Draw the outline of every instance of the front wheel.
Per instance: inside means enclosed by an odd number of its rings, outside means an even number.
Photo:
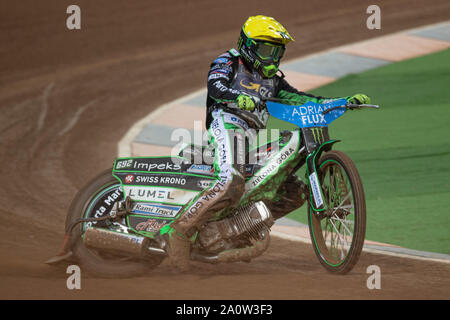
[[[356,167],[353,162],[345,153],[333,150],[326,153],[321,157],[318,166],[318,175],[325,204],[327,209],[316,213],[308,202],[308,215],[310,234],[314,250],[321,264],[330,272],[344,274],[350,271],[358,261],[364,244],[366,225],[366,208],[365,197],[362,182]]]

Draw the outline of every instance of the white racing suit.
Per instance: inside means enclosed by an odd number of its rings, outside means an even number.
[[[236,206],[244,192],[245,182],[245,165],[246,153],[245,132],[248,128],[247,123],[235,115],[225,112],[222,108],[217,108],[211,114],[212,120],[208,129],[210,144],[215,148],[214,165],[214,171],[217,178],[216,182],[203,191],[187,204],[173,222],[169,225],[170,229],[161,230],[160,236],[173,264],[184,270],[190,257],[190,237],[218,212],[227,207]]]
[[[180,216],[171,226],[180,233],[189,237],[196,231],[192,227],[200,227],[216,213],[226,207],[232,207],[237,205],[244,191],[245,179],[245,160],[246,156],[245,135],[245,131],[248,127],[246,122],[235,115],[226,112],[221,109],[215,109],[212,113],[212,121],[209,130],[210,143],[214,146],[215,151],[214,166],[215,174],[219,177],[217,181],[191,201],[182,212]]]

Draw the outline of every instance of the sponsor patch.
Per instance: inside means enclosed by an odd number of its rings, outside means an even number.
[[[200,188],[205,189],[209,187],[210,187],[213,182],[212,180],[199,180],[197,183]]]
[[[205,189],[199,185],[199,180],[207,180],[198,176],[186,175],[182,173],[158,173],[154,172],[133,174],[122,172],[116,172],[115,174],[122,182],[124,186],[158,187],[165,188],[169,187],[173,188],[197,191]],[[204,175],[212,176],[211,167],[208,165],[204,173],[202,167],[193,169],[193,171],[200,172]],[[188,169],[191,164],[185,169]]]
[[[255,175],[253,179],[252,180],[252,185],[255,186],[265,179],[267,177],[275,172],[279,165],[280,165],[294,152],[294,148],[289,148],[289,149],[279,154],[275,162],[265,167],[264,168],[262,172]]]
[[[227,91],[233,94],[241,94],[241,91],[235,89],[231,89],[224,85],[219,81],[218,80],[212,84],[220,91],[223,92]]]
[[[89,217],[99,218],[109,213],[117,201],[121,201],[123,198],[123,194],[121,189],[117,188],[112,190],[105,194],[101,201],[97,202],[90,211],[94,214]],[[98,224],[102,225],[102,222],[92,221],[94,222],[87,222],[85,227],[90,227]]]
[[[240,55],[238,51],[235,49],[233,48],[228,51],[234,56],[239,56]]]
[[[211,73],[219,73],[228,74],[232,71],[232,67],[225,65],[226,66],[221,66],[221,68],[217,68],[217,69],[211,71]]]
[[[175,175],[171,176],[153,175],[137,175],[135,180],[136,184],[140,184],[145,185],[149,184],[168,185],[173,185],[182,186],[186,185],[186,178],[180,175],[175,176]]]
[[[227,74],[233,70],[233,69],[228,63],[226,64],[218,64],[214,65],[211,67],[210,72],[222,71],[223,72],[227,73]],[[231,62],[230,60],[229,62]]]
[[[317,176],[317,175],[314,171],[309,177],[311,188],[314,198],[315,203],[317,208],[318,208],[323,204],[323,200],[321,195],[320,188]]]
[[[152,204],[140,203],[135,203],[131,212],[133,213],[147,215],[151,215],[167,217],[175,217],[178,212],[180,211],[181,207],[182,206],[174,206],[166,205]]]
[[[249,128],[247,122],[238,117],[228,113],[224,113],[224,118],[225,122],[230,123],[232,123],[244,129],[248,129]]]
[[[184,204],[197,195],[198,191],[194,191],[177,189],[173,188],[155,187],[151,187],[129,186],[125,185],[123,186],[126,196],[130,196],[132,200],[139,201],[161,202],[165,203],[174,204]]]
[[[269,161],[266,162],[264,167],[259,171],[250,179],[246,183],[245,192],[248,193],[254,188],[262,182],[268,177],[276,173],[281,165],[284,164],[295,151],[297,149],[299,142],[299,138],[298,134],[294,134],[286,146],[281,149],[280,152],[275,155],[271,155]]]
[[[209,165],[191,165],[187,170],[187,172],[192,173],[202,174],[207,175],[211,175],[214,173],[214,169],[213,166]]]
[[[229,80],[229,77],[226,75],[221,73],[217,73],[213,72],[214,73],[211,73],[208,77],[207,81],[223,78],[224,79]]]
[[[131,168],[133,164],[133,160],[131,159],[127,159],[129,160],[121,160],[116,162],[116,165],[115,169],[118,169],[116,170]]]
[[[129,220],[130,226],[137,230],[135,231],[153,232],[157,232],[164,226],[170,222],[170,220],[161,219],[155,218],[150,218],[135,216],[130,216]]]
[[[145,171],[180,171],[181,167],[180,163],[175,163],[169,158],[144,158],[140,159],[135,159],[132,167],[134,170]]]
[[[225,52],[221,54],[221,56],[220,54],[218,58],[227,57],[227,58],[231,58],[231,56],[229,52]]]
[[[207,203],[215,199],[220,196],[223,192],[228,179],[227,176],[223,176],[221,180],[222,181],[216,181],[214,185],[205,193],[193,204],[191,206],[187,212],[185,213],[187,218],[189,219],[195,216],[195,215],[199,213],[199,210],[202,211],[206,203]]]
[[[220,57],[216,59],[212,62],[215,64],[224,64],[228,62],[229,60],[229,59],[224,57]]]
[[[142,222],[136,225],[136,229],[137,231],[156,232],[160,230],[163,226],[167,224],[166,220],[150,219],[146,220],[148,221]]]

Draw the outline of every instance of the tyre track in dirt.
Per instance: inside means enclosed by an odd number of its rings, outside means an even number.
[[[247,17],[257,12],[273,16],[282,22],[296,39],[287,52],[286,59],[393,32],[445,20],[450,10],[448,1],[436,0],[432,7],[425,0],[393,1],[382,5],[382,31],[368,31],[365,26],[365,10],[371,1],[346,0],[340,3],[289,1],[280,5],[258,1],[215,3],[213,8],[208,1],[173,1],[155,6],[143,0],[130,4],[105,1],[77,1],[82,10],[82,31],[65,30],[65,11],[70,1],[47,0],[38,4],[31,1],[2,5],[0,25],[0,58],[0,213],[3,220],[0,226],[0,298],[158,298],[162,299],[241,298],[257,299],[342,298],[449,298],[449,266],[441,264],[365,254],[353,272],[345,277],[330,276],[319,265],[310,246],[274,238],[268,253],[249,264],[241,263],[217,266],[195,264],[195,269],[187,274],[180,274],[164,264],[146,278],[107,280],[86,277],[81,292],[71,292],[65,288],[66,270],[50,268],[41,262],[56,252],[62,238],[66,211],[76,191],[101,170],[110,167],[117,151],[117,142],[133,123],[161,104],[204,86],[210,61],[222,51],[235,45],[240,27]],[[365,268],[372,264],[380,265],[383,275],[382,291],[374,292],[367,290]],[[238,5],[241,11],[231,10]]]

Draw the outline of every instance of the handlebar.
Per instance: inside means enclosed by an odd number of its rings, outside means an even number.
[[[326,111],[323,112],[323,114],[326,114],[336,109],[341,108],[345,108],[351,110],[365,108],[373,108],[378,109],[379,107],[379,105],[366,104],[353,104],[347,103],[346,105],[334,107],[326,110]],[[276,102],[282,102],[289,101],[289,99],[273,98],[263,98],[261,101],[265,103],[265,102],[269,101]]]
[[[341,106],[337,106],[326,110],[321,113],[324,115],[334,110],[341,108],[345,108],[351,110],[365,108],[372,108],[379,109],[379,105],[363,104],[352,104],[348,103],[345,105]]]
[[[235,113],[249,123],[251,127],[256,127],[260,128],[264,126],[258,117],[249,112],[242,110],[238,108],[235,102],[228,101],[223,103],[226,107],[224,109],[230,112]],[[378,109],[380,105],[362,104],[352,104],[348,103],[345,105],[333,107],[322,112],[323,116],[324,115],[334,110],[338,109],[343,108],[351,110],[365,108],[373,108]],[[277,102],[281,103],[286,101],[288,99],[274,98],[265,98],[261,99],[262,103],[256,108],[260,111],[267,109],[266,102],[268,101]]]

